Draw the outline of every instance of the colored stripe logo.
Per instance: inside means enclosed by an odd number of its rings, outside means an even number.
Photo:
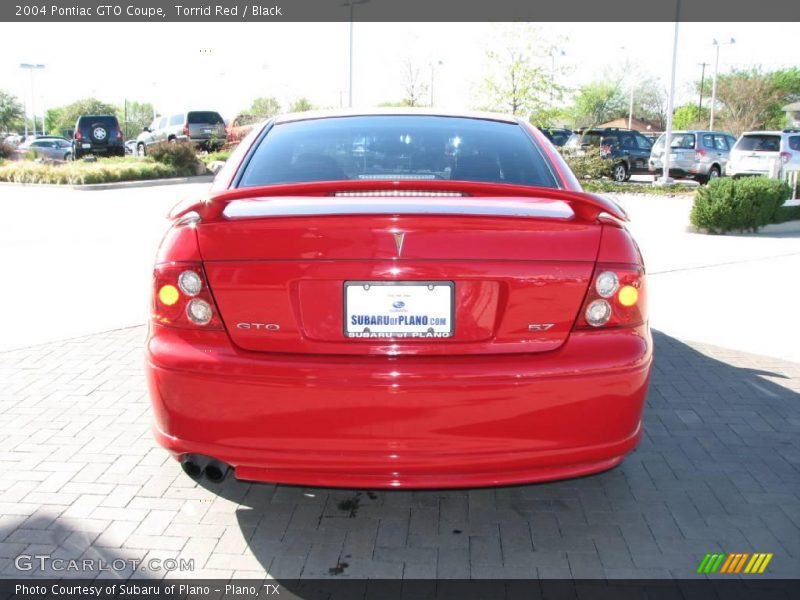
[[[760,574],[764,573],[773,556],[773,553],[706,553],[697,568],[697,574]]]

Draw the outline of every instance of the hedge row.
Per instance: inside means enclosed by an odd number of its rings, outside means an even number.
[[[0,181],[19,183],[64,184],[75,185],[153,179],[178,176],[176,168],[148,159],[119,159],[101,159],[95,162],[76,161],[58,164],[50,164],[27,161],[7,162],[0,165]]]

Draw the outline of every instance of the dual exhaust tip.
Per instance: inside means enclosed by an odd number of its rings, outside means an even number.
[[[222,482],[227,476],[231,469],[231,466],[221,461],[208,457],[200,455],[185,455],[181,460],[181,465],[184,472],[190,477],[195,480],[199,480],[205,477],[209,482],[217,484]]]

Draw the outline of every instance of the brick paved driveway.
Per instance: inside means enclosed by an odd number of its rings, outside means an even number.
[[[46,571],[18,572],[13,559],[20,554],[46,554],[66,558],[194,559],[193,577],[339,577],[431,578],[556,577],[689,577],[705,552],[774,552],[768,575],[798,578],[800,569],[800,365],[701,346],[690,346],[656,333],[657,356],[646,418],[646,437],[638,450],[619,468],[600,475],[558,483],[471,491],[363,492],[244,484],[229,479],[215,494],[195,484],[150,439],[148,406],[141,367],[144,327],[135,327],[0,354],[0,574],[7,576],[54,574]],[[136,572],[139,577],[163,577],[165,572]]]

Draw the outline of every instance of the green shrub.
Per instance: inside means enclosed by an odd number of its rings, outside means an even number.
[[[783,182],[765,177],[750,177],[741,179],[727,178],[719,178],[699,189],[695,197],[690,216],[691,223],[698,229],[704,229],[711,233],[723,233],[729,231],[755,231],[767,224],[779,221],[781,205],[790,197],[789,186]]]
[[[787,207],[781,207],[778,212],[776,222],[781,223],[789,221],[800,220],[800,206],[791,206]]]
[[[577,155],[568,151],[563,153],[564,158],[575,175],[579,180],[588,179],[594,180],[598,179],[611,177],[613,174],[613,161],[603,158],[599,147],[589,146],[582,155]]]
[[[199,161],[192,143],[170,142],[162,142],[154,145],[147,148],[147,155],[157,162],[166,165],[174,167],[179,176],[184,176],[193,175],[204,171],[204,165]]]

